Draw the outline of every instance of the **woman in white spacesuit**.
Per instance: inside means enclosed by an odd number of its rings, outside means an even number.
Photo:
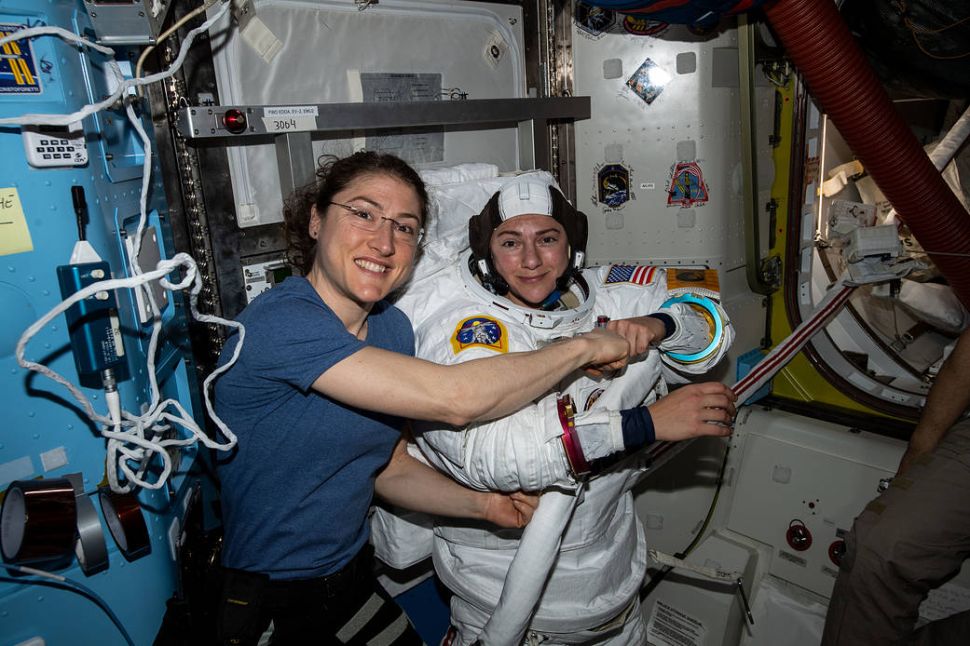
[[[646,642],[638,595],[646,566],[646,544],[629,491],[646,468],[634,458],[623,460],[654,440],[677,440],[696,436],[729,434],[734,412],[732,392],[719,383],[690,384],[665,397],[667,380],[685,381],[678,373],[704,373],[725,354],[734,332],[714,300],[680,296],[662,268],[619,265],[581,270],[586,240],[586,217],[571,207],[546,174],[531,173],[510,180],[469,223],[470,248],[446,271],[411,287],[400,304],[415,324],[418,356],[447,364],[537,348],[604,323],[628,337],[640,358],[609,379],[594,379],[576,372],[531,405],[498,420],[459,428],[419,423],[415,441],[432,464],[460,482],[481,490],[559,490],[582,496],[566,526],[559,552],[531,619],[530,607],[512,608],[512,614],[525,615],[530,632],[543,643],[640,644]],[[452,592],[453,644],[505,643],[509,630],[501,638],[481,631],[495,611],[520,540],[519,530],[497,530],[475,522],[454,523],[442,518],[436,525],[433,553],[436,571]],[[700,314],[689,302],[705,300],[708,314]],[[558,536],[543,536],[539,540],[556,541]],[[541,566],[535,576],[546,578]]]

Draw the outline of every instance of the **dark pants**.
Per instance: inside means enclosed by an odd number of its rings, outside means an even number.
[[[273,581],[261,574],[226,568],[219,610],[219,644],[236,646],[255,646],[272,621],[274,628],[271,643],[276,646],[327,644],[416,646],[423,643],[403,611],[379,585],[374,575],[374,565],[370,548],[366,547],[340,571],[328,576],[310,579]]]
[[[914,634],[920,604],[929,592],[956,574],[970,553],[970,421],[956,423],[930,457],[916,463],[902,476],[894,479],[890,487],[858,516],[846,541],[846,550],[830,603],[822,642],[823,646],[881,646],[901,644],[970,644],[970,613],[960,613],[947,620],[933,622]]]

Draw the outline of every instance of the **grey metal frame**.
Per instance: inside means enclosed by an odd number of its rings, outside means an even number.
[[[275,141],[280,170],[281,188],[285,195],[313,179],[315,164],[310,144],[312,133],[436,126],[450,126],[462,129],[474,129],[478,126],[512,123],[518,124],[519,168],[550,168],[549,123],[590,118],[590,97],[557,98],[495,99],[454,101],[358,103],[318,104],[314,106],[316,113],[311,128],[308,119],[300,119],[284,133],[268,131],[263,120],[266,108],[277,108],[286,106],[215,106],[182,108],[178,113],[177,125],[180,135],[191,140],[247,140],[272,137]],[[247,117],[247,130],[237,135],[226,130],[224,122],[225,113],[230,109],[242,111]]]

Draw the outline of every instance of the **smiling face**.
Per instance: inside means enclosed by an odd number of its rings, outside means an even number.
[[[490,251],[493,264],[496,270],[509,285],[508,299],[520,305],[537,309],[555,289],[558,278],[565,272],[569,262],[568,240],[562,225],[551,217],[544,215],[526,214],[505,221],[493,231],[490,242]]]
[[[416,254],[416,246],[402,243],[394,234],[394,223],[381,218],[393,218],[399,225],[412,224],[416,228],[421,228],[421,203],[413,187],[393,175],[372,173],[359,176],[333,195],[332,201],[370,214],[380,222],[376,230],[361,228],[356,212],[330,204],[322,215],[314,206],[309,223],[309,235],[317,241],[315,259],[307,278],[325,301],[346,324],[358,319],[407,279],[412,269]]]

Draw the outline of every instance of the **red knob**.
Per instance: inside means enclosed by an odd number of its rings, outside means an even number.
[[[828,555],[833,564],[839,566],[846,550],[846,546],[844,540],[838,539],[831,543],[828,549]]]
[[[797,551],[804,551],[810,548],[812,543],[812,536],[810,531],[800,520],[792,520],[786,533],[786,539],[790,547]]]
[[[225,127],[230,133],[237,134],[244,132],[247,128],[247,117],[243,111],[235,108],[227,109],[223,117]]]

